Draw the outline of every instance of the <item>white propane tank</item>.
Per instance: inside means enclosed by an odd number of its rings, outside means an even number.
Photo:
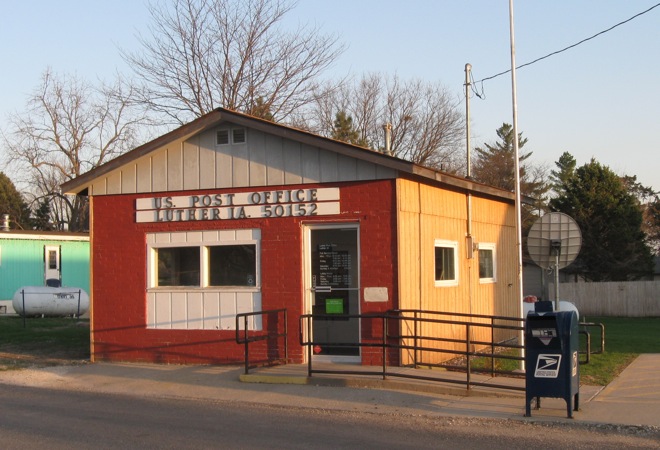
[[[84,290],[73,287],[26,286],[17,290],[13,297],[12,304],[14,309],[19,315],[32,316],[72,316],[85,314],[89,308],[89,296]]]

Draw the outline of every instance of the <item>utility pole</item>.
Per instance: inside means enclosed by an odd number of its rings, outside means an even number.
[[[513,141],[514,153],[515,187],[515,206],[516,232],[517,236],[516,240],[517,254],[517,283],[515,297],[520,309],[520,315],[523,320],[522,298],[523,289],[522,266],[522,236],[521,213],[520,175],[519,160],[519,149],[517,119],[517,99],[515,50],[514,27],[513,0],[509,0],[510,35],[511,57],[512,106],[513,118],[513,131],[514,137]],[[519,342],[523,343],[524,333],[520,332]]]
[[[467,63],[465,66],[465,87],[466,109],[466,140],[467,162],[467,167],[466,178],[471,179],[471,148],[470,133],[471,135],[470,126],[470,82],[471,64]]]

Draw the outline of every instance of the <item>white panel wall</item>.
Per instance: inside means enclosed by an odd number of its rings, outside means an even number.
[[[174,191],[183,190],[183,151],[181,145],[171,144],[167,149],[167,190]]]
[[[153,171],[152,166],[152,159],[148,157],[139,159],[136,163],[137,169],[137,181],[136,179],[137,192],[142,193],[152,192],[152,175]]]
[[[183,186],[184,190],[194,190],[199,189],[200,177],[200,171],[199,150],[198,139],[194,139],[189,142],[185,142],[183,145]]]
[[[199,155],[199,165],[200,163],[199,174],[200,178],[199,185],[201,189],[211,189],[216,187],[218,176],[216,172],[216,152],[206,150],[214,147],[214,137],[212,133],[207,133],[200,136],[199,141],[200,146]]]
[[[121,167],[94,181],[91,194],[99,195],[159,192],[189,190],[271,186],[310,183],[328,183],[346,181],[395,178],[396,174],[394,170],[285,138],[267,134],[256,130],[247,130],[247,143],[216,146],[216,129],[210,129],[183,142],[175,141]]]
[[[266,135],[265,137],[264,144],[267,149],[266,155],[267,173],[267,179],[268,185],[283,185],[285,177],[283,140],[274,136]]]
[[[261,294],[257,292],[210,292],[152,292],[147,295],[147,328],[158,329],[209,330],[235,330],[236,324],[236,314],[253,312],[261,310]],[[248,319],[248,330],[261,330],[261,320],[257,317]],[[243,329],[242,321],[238,328]]]

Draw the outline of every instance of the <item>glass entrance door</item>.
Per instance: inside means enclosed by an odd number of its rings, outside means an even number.
[[[312,323],[313,353],[316,358],[336,361],[359,361],[359,347],[350,343],[359,343],[359,318],[348,316],[359,314],[359,271],[358,230],[357,225],[309,227],[308,242],[309,268],[306,272],[309,278],[307,282],[310,307],[307,308],[314,316]]]

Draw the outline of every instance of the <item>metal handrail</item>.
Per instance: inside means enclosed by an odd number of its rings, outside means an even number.
[[[495,353],[495,348],[508,348],[520,350],[524,349],[524,345],[495,341],[495,330],[500,329],[520,331],[524,329],[525,319],[513,317],[419,310],[392,310],[384,314],[367,314],[341,315],[345,319],[378,319],[382,321],[382,334],[379,340],[377,336],[370,342],[345,343],[327,342],[313,342],[311,324],[313,319],[332,318],[336,315],[318,314],[307,314],[300,317],[299,340],[301,345],[307,347],[308,376],[315,374],[337,374],[381,375],[384,380],[389,376],[463,384],[469,389],[473,386],[485,386],[505,389],[524,390],[524,388],[493,383],[474,382],[471,377],[472,373],[483,372],[472,368],[471,357],[491,356],[491,377],[497,374],[522,375],[518,372],[495,370],[495,359],[502,359],[524,361],[524,356],[515,356]],[[445,364],[431,364],[420,361],[419,354],[423,352],[443,353],[466,357],[466,378],[464,382],[454,379],[420,376],[387,371],[387,349],[413,350],[413,361],[415,366],[426,366],[452,368],[459,368]],[[382,351],[382,367],[380,371],[315,370],[312,364],[312,348],[319,344],[340,347],[380,347]],[[421,323],[438,323],[465,326],[465,339],[446,338],[434,336],[421,336],[419,331]],[[396,320],[400,323],[404,321],[413,321],[413,334],[402,333],[390,334],[388,324],[389,320]],[[423,341],[438,342],[465,343],[464,350],[440,349],[421,345]],[[491,329],[491,341],[473,340],[471,331],[475,327],[486,327]],[[587,336],[587,364],[591,351],[590,334],[585,330],[579,332]],[[603,324],[580,323],[581,326],[601,326],[602,348],[604,348],[604,328]],[[486,319],[488,323],[483,323],[466,320],[451,320],[450,316],[473,319]],[[490,353],[472,350],[473,346],[490,346]],[[411,340],[413,345],[403,345],[404,340]],[[510,322],[511,324],[496,324],[497,321]],[[403,315],[412,313],[412,317]]]
[[[249,374],[249,343],[269,339],[275,337],[284,337],[284,343],[285,363],[288,362],[288,317],[286,308],[236,314],[236,343],[245,345],[244,354],[245,359],[244,362],[245,374]],[[248,318],[255,316],[262,316],[270,314],[275,314],[277,318],[280,313],[283,313],[284,333],[248,334]],[[243,322],[242,330],[240,326],[241,318]],[[241,337],[241,331],[243,331],[243,337]]]
[[[603,323],[583,322],[579,322],[578,325],[585,328],[596,327],[600,328],[600,350],[594,351],[589,353],[597,354],[605,353],[605,326]]]
[[[349,314],[340,316],[344,319],[374,319],[382,321],[382,334],[371,342],[345,343],[323,342],[319,344],[338,347],[377,347],[382,349],[382,367],[380,371],[355,371],[319,369],[314,369],[312,365],[312,348],[320,343],[312,341],[311,326],[312,319],[332,318],[337,316],[322,314],[309,314],[300,316],[300,344],[307,347],[308,376],[320,373],[375,375],[380,375],[384,380],[388,376],[465,384],[469,390],[471,386],[486,386],[507,389],[524,390],[524,388],[493,383],[485,383],[473,381],[471,377],[472,372],[476,372],[471,366],[470,358],[475,356],[484,357],[484,353],[471,350],[472,345],[491,345],[491,342],[471,341],[471,327],[483,327],[509,329],[519,331],[524,328],[519,325],[497,325],[492,322],[487,324],[483,323],[444,319],[420,318],[416,313],[413,317],[401,316],[399,310],[383,314]],[[459,355],[466,357],[466,382],[454,379],[438,377],[428,377],[387,371],[387,349],[408,349],[414,351],[415,365],[440,366],[420,363],[417,356],[422,351]],[[417,323],[441,323],[466,326],[466,339],[460,340],[449,338],[419,336]],[[390,320],[405,321],[414,321],[414,335],[390,334],[388,324]],[[450,342],[465,342],[465,350],[452,350],[421,346],[418,342],[426,340]],[[497,358],[507,359],[524,360],[524,356],[495,355],[494,346],[522,349],[522,345],[501,342],[494,344],[490,355],[493,360]],[[406,312],[424,313],[440,315],[470,317],[469,315],[428,311],[410,310]],[[477,318],[502,319],[520,323],[523,319],[517,318],[489,316],[481,316]],[[400,344],[405,338],[413,340],[413,345]],[[515,372],[496,371],[492,372],[513,374]],[[306,330],[305,336],[302,330]]]
[[[468,353],[443,349],[443,353],[464,355],[466,359],[468,378],[470,374],[470,356],[484,357],[489,354],[482,352],[469,352],[470,345],[490,347],[491,367],[491,376],[498,374],[514,374],[513,372],[495,370],[494,359],[524,360],[523,356],[512,356],[495,353],[495,348],[510,348],[518,350],[523,349],[523,345],[512,344],[508,342],[498,342],[495,338],[495,330],[502,329],[521,331],[524,327],[524,319],[517,317],[500,316],[424,310],[401,309],[389,311],[396,314],[412,313],[415,321],[415,330],[418,322],[439,323],[455,325],[461,325],[466,327],[466,339],[439,338],[427,336],[419,337],[416,331],[414,336],[400,336],[404,338],[412,338],[416,344],[419,340],[461,343],[465,341]],[[474,328],[483,327],[490,328],[491,332],[489,341],[472,340],[470,330]],[[444,319],[421,319],[419,315],[443,317],[458,317],[472,319],[486,319],[489,323]],[[447,364],[426,364],[419,361],[416,349],[413,356],[415,366],[422,365],[449,368],[455,367]],[[495,324],[496,321],[510,322],[516,325],[509,325]]]

